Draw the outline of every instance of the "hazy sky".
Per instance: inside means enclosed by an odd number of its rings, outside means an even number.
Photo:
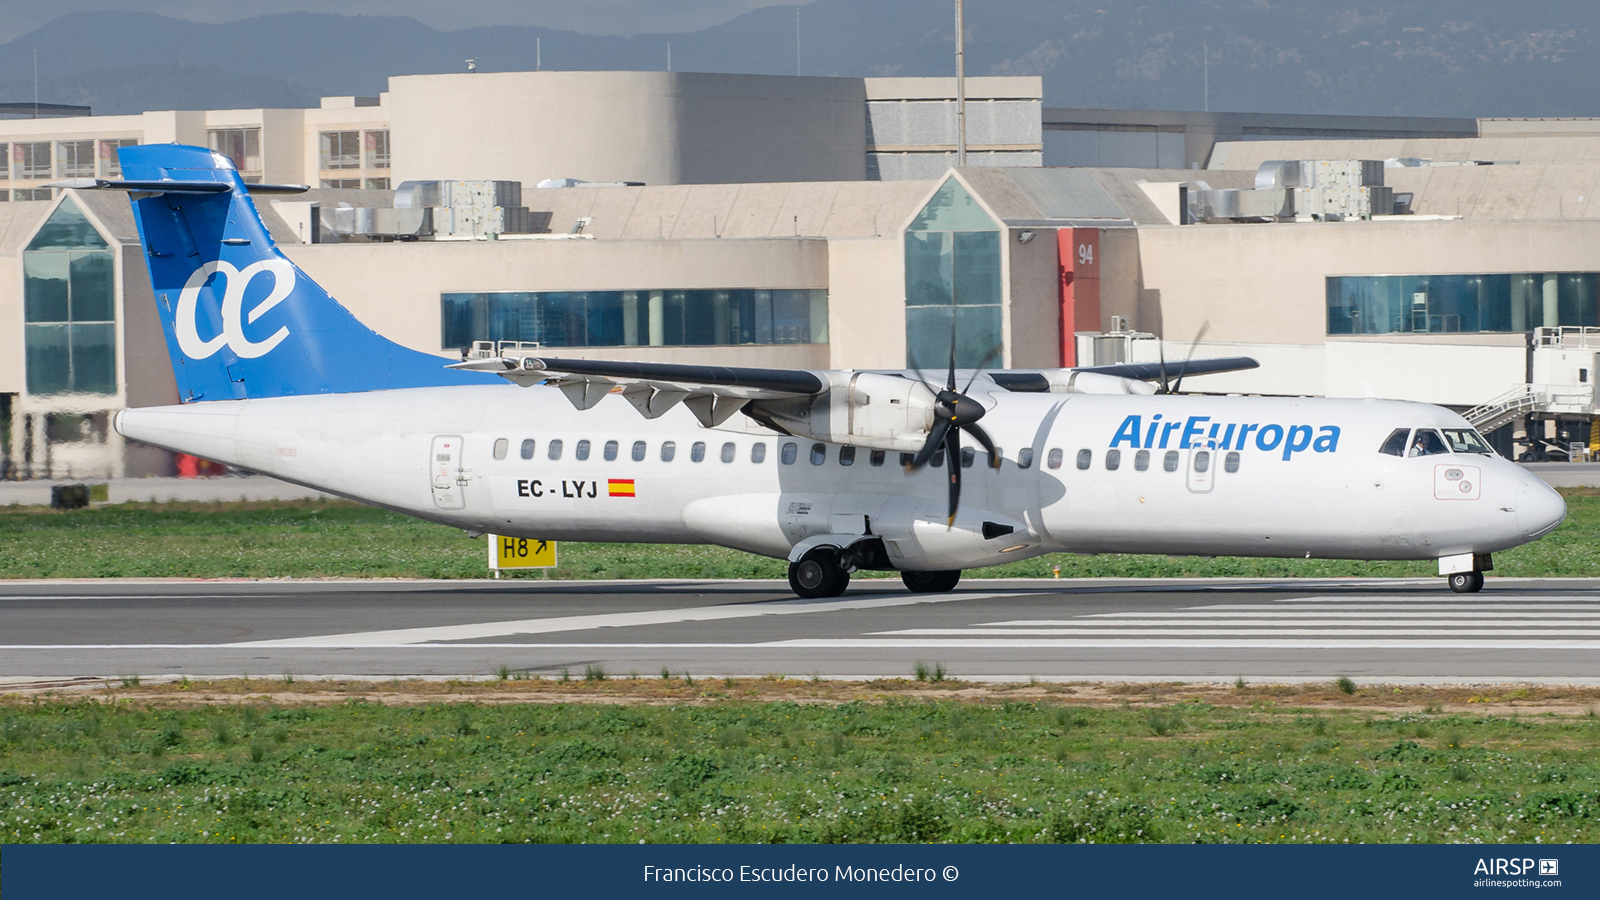
[[[360,15],[409,16],[440,30],[497,25],[531,25],[603,35],[692,31],[722,23],[754,8],[776,5],[804,5],[812,0],[445,0],[220,0],[0,0],[0,42],[7,41],[63,15],[111,9],[149,12],[200,22],[227,22],[263,14],[304,11]]]

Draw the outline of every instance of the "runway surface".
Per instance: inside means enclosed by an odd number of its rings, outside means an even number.
[[[45,582],[0,584],[0,679],[100,676],[489,676],[501,668],[547,675],[599,665],[612,674],[657,675],[664,665],[675,673],[844,677],[908,676],[917,662],[943,663],[951,675],[967,679],[1258,680],[1329,680],[1339,675],[1378,682],[1600,681],[1600,580],[1492,580],[1480,595],[1451,595],[1440,579],[1304,581],[1185,580],[969,581],[950,594],[912,595],[895,582],[857,581],[843,598],[799,601],[778,581],[567,582]]]

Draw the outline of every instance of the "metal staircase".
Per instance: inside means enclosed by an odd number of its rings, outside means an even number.
[[[1525,384],[1518,386],[1486,403],[1473,408],[1463,413],[1463,417],[1481,433],[1490,432],[1521,416],[1534,411],[1540,407],[1541,394],[1535,391],[1536,386]]]

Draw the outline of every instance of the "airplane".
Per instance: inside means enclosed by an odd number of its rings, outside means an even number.
[[[566,359],[532,348],[483,347],[460,362],[399,346],[368,329],[278,250],[254,207],[252,194],[303,191],[306,187],[245,184],[226,157],[203,148],[172,144],[120,148],[123,180],[73,179],[52,186],[130,192],[180,396],[180,405],[125,409],[115,416],[116,432],[129,438],[480,534],[552,540],[713,544],[786,560],[793,592],[804,598],[839,596],[855,570],[896,570],[912,592],[949,592],[965,570],[1060,552],[1437,561],[1453,592],[1480,591],[1495,552],[1541,538],[1565,519],[1565,501],[1544,482],[1497,454],[1462,417],[1438,406],[1402,401],[1182,394],[1182,376],[1255,367],[1251,358],[1187,361],[1172,384],[1164,362],[1056,369],[958,371],[952,359],[941,382],[927,383],[918,371],[793,370]]]

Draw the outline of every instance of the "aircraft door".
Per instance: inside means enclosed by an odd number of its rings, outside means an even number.
[[[430,462],[430,477],[433,499],[437,508],[448,510],[464,509],[464,487],[466,483],[461,454],[463,439],[458,435],[436,435],[432,442]]]
[[[1190,451],[1186,475],[1187,487],[1192,493],[1209,493],[1214,485],[1217,457],[1215,450],[1196,448]]]

